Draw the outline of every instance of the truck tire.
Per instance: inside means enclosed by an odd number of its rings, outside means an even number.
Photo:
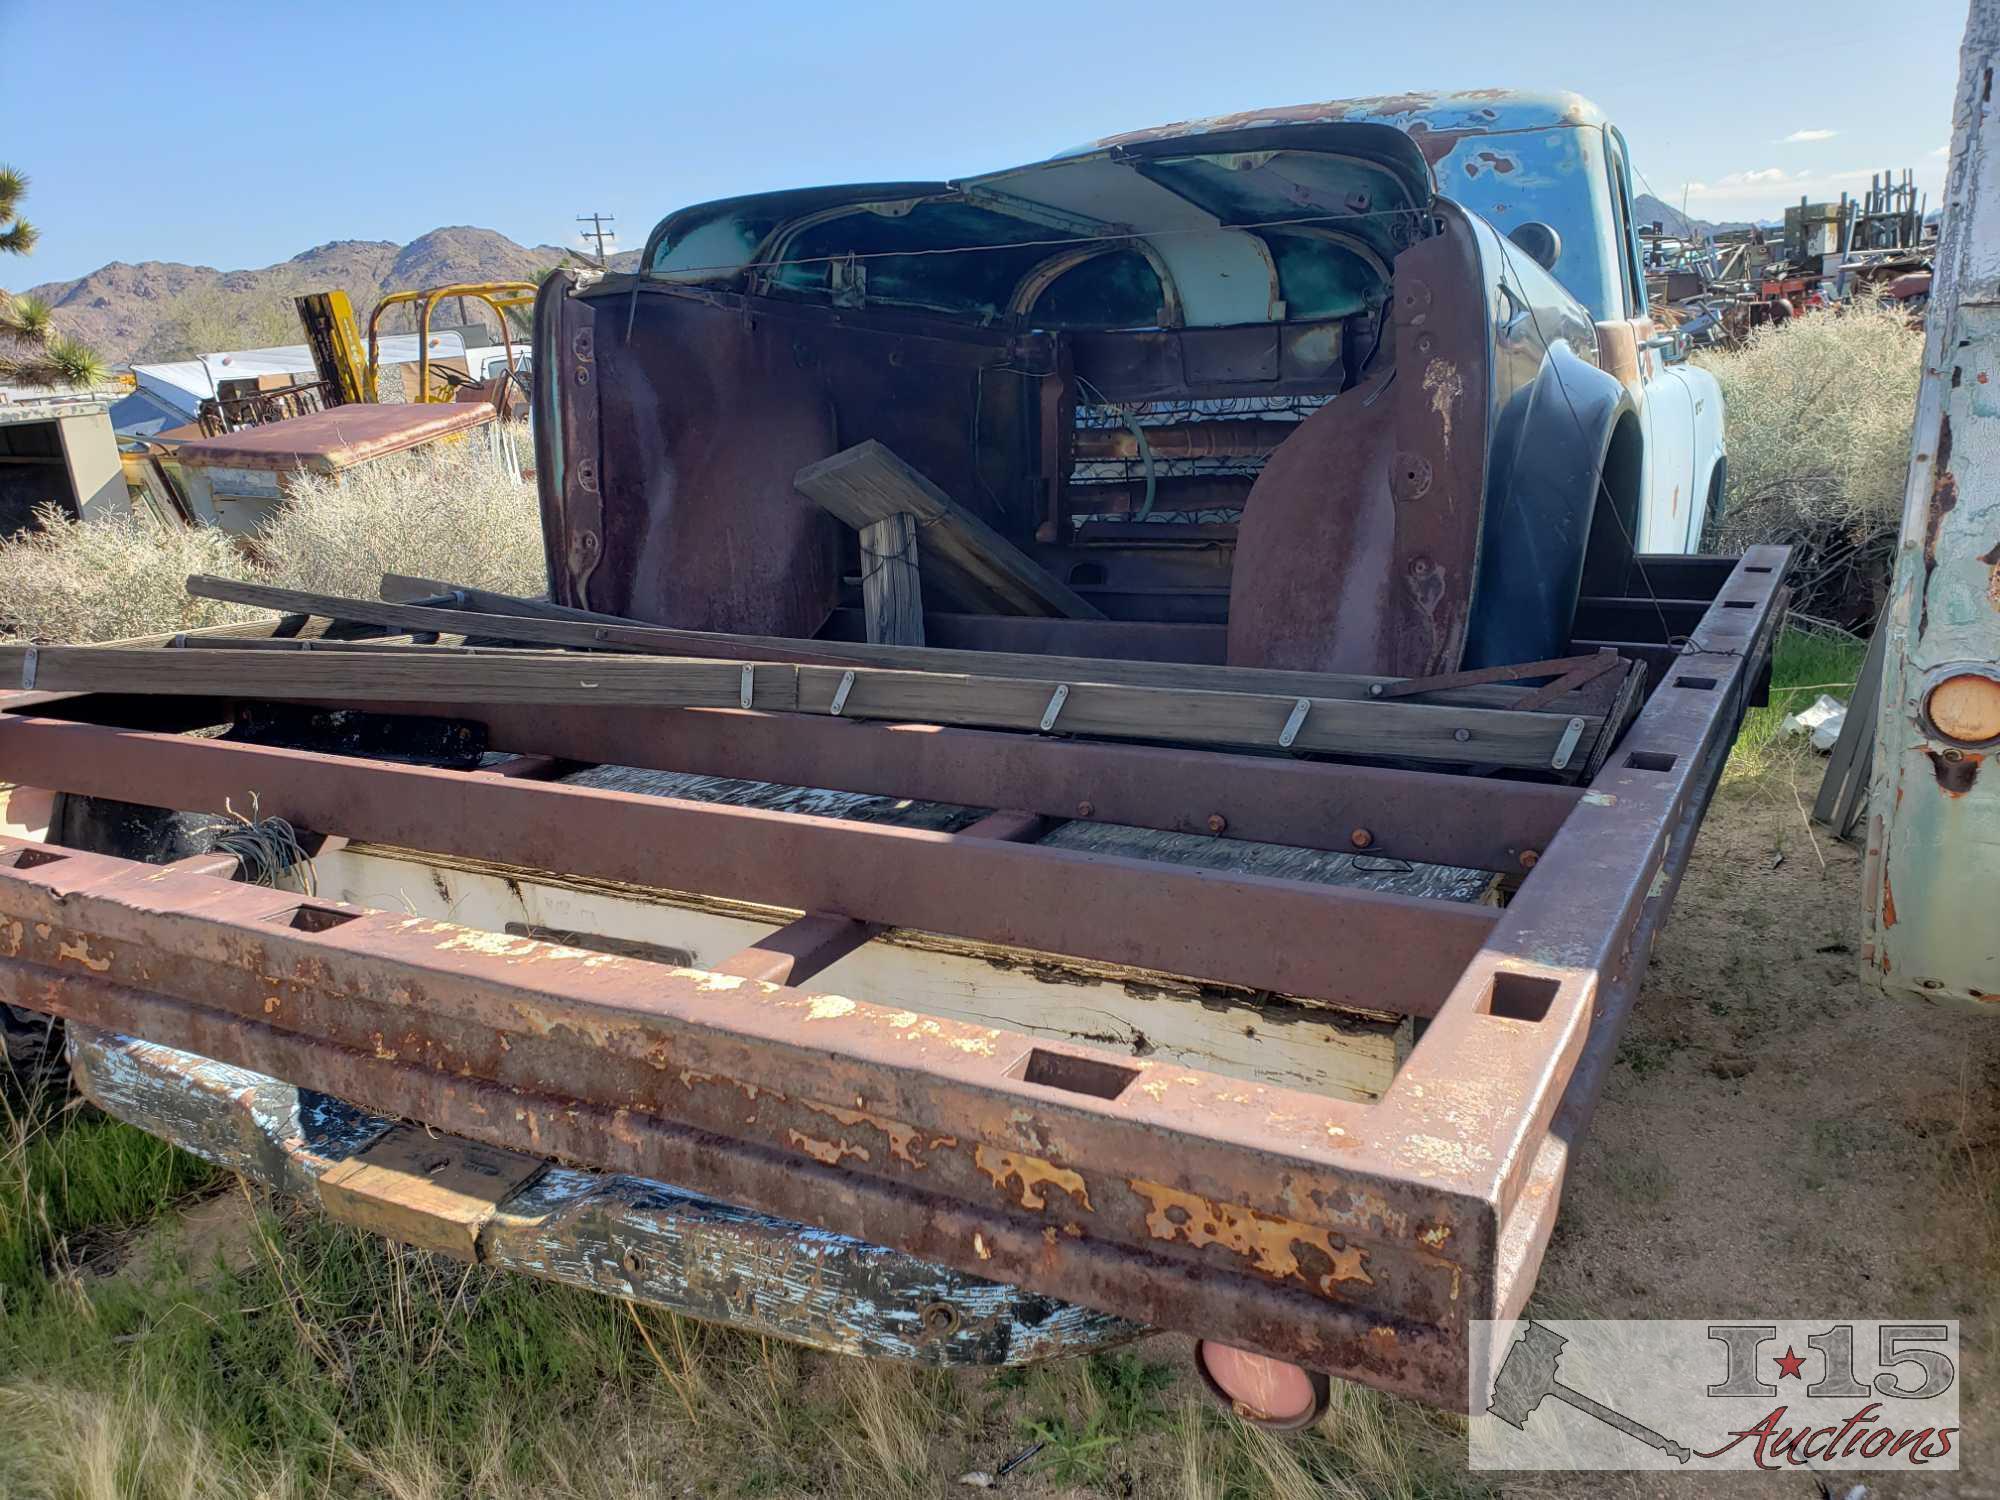
[[[62,1022],[54,1017],[0,1003],[0,1065],[21,1088],[32,1088],[61,1076],[66,1068]]]

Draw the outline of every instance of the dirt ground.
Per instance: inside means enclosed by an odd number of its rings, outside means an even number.
[[[1788,777],[1725,788],[1703,829],[1584,1148],[1575,1159],[1536,1302],[1561,1315],[1615,1318],[1741,1316],[1963,1318],[1966,1467],[1956,1475],[1870,1480],[1871,1495],[2000,1496],[1993,1463],[1996,1395],[1980,1388],[1992,1378],[1995,1225],[1990,1158],[2000,1130],[2000,1017],[1874,997],[1857,979],[1860,851],[1808,828]],[[1814,1481],[1802,1473],[1768,1485],[1667,1478],[1637,1484],[1602,1475],[1565,1493],[1611,1495],[1814,1494]],[[1809,803],[1818,766],[1806,767],[1796,791]]]

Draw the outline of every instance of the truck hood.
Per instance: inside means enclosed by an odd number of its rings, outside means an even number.
[[[1344,316],[1381,304],[1395,254],[1429,233],[1432,171],[1409,134],[1381,122],[1245,123],[1207,132],[1122,138],[1029,165],[957,180],[870,184],[776,192],[716,201],[673,213],[655,229],[641,257],[641,274],[650,279],[830,302],[838,306],[904,306],[986,322],[1101,328],[1212,326]]]

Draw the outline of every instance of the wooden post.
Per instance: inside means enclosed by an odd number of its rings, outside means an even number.
[[[924,645],[921,593],[917,549],[918,518],[902,511],[865,526],[858,531],[863,599],[867,638],[870,643],[916,646]]]

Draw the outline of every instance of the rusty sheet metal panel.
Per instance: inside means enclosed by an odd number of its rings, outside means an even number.
[[[1245,506],[1231,591],[1229,658],[1232,664],[1424,677],[1456,669],[1463,654],[1480,554],[1488,441],[1495,399],[1489,298],[1479,241],[1464,215],[1447,209],[1444,232],[1410,246],[1395,261],[1394,369],[1346,393],[1306,419],[1265,465]]]
[[[543,341],[567,347],[588,335],[590,379],[553,384],[563,466],[542,482],[545,495],[560,487],[561,503],[544,515],[557,602],[679,627],[796,636],[816,634],[836,602],[842,528],[793,490],[797,470],[866,438],[880,439],[965,507],[1013,538],[1031,535],[1039,515],[1031,437],[1038,381],[1027,377],[1054,369],[1046,340],[921,319],[895,318],[663,286],[626,286],[542,301],[537,316],[556,328]],[[594,512],[602,523],[586,570],[577,564]]]
[[[1955,109],[1955,134],[1900,539],[1890,603],[1879,628],[1886,635],[1867,828],[1862,969],[1867,981],[1886,993],[1980,1005],[2000,1015],[2000,636],[2000,131],[1987,96],[2000,49],[2000,7],[1985,0],[1972,6]]]
[[[484,1265],[556,1281],[836,1352],[939,1365],[1008,1365],[1088,1351],[1128,1340],[1146,1331],[1122,1320],[799,1223],[737,1207],[651,1179],[549,1166],[503,1200],[478,1233],[476,1259]],[[106,1112],[265,1186],[314,1202],[323,1178],[377,1143],[395,1123],[311,1090],[165,1046],[75,1025],[67,1033],[70,1062],[82,1093]]]
[[[301,469],[330,474],[441,438],[469,433],[497,420],[489,406],[438,404],[394,405],[348,405],[179,445],[174,458],[185,468],[258,469],[287,474]]]
[[[1578,1123],[1569,1092],[1599,1069],[1687,850],[1688,832],[1765,662],[1781,605],[1784,549],[1757,548],[1743,559],[1632,730],[1571,813],[1379,1102],[1365,1105],[920,1014],[885,998],[819,994],[329,903],[46,845],[0,840],[0,999],[170,1045],[508,1149],[673,1182],[1142,1323],[1178,1329],[1446,1404],[1463,1402],[1468,1319],[1512,1314],[1526,1300],[1559,1196],[1563,1155],[1550,1132]]]

